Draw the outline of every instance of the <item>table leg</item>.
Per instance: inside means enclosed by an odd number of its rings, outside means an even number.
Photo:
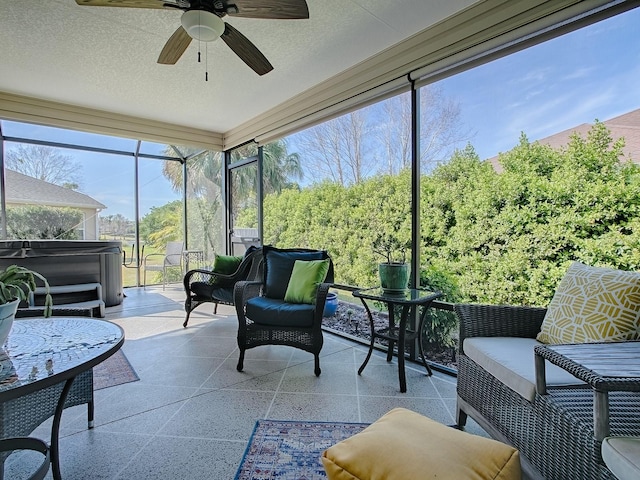
[[[52,424],[50,450],[52,469],[52,473],[54,480],[61,480],[59,457],[59,431],[61,418],[66,400],[74,379],[74,376],[66,381],[57,404]]]
[[[388,333],[390,337],[392,335],[395,327],[395,317],[394,319],[395,312],[394,305],[388,302],[387,306],[389,314],[388,317],[388,326],[389,328]],[[387,357],[386,360],[387,362],[391,362],[393,357],[393,351],[395,342],[389,338],[388,343]],[[399,341],[398,346],[402,345]]]
[[[405,343],[406,323],[411,309],[409,305],[403,306],[400,322],[398,329],[398,371],[400,387],[400,392],[402,393],[406,392],[405,356]]]
[[[375,328],[374,324],[373,317],[369,308],[364,299],[361,298],[361,301],[367,313],[369,319],[370,327],[370,343],[368,352],[364,361],[358,370],[358,375],[360,375],[366,366],[371,357],[374,346],[375,336]]]
[[[601,442],[610,433],[609,420],[609,412],[608,391],[602,391],[594,390],[594,432],[597,441]]]
[[[422,334],[424,326],[424,323],[428,309],[428,306],[423,306],[423,309],[416,332],[416,336],[419,346],[419,350],[422,360],[424,366],[427,371],[427,375],[430,376],[433,374],[431,369],[426,360],[423,345],[422,338]]]

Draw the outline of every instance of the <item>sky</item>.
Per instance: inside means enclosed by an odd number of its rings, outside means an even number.
[[[471,70],[440,81],[438,85],[446,96],[458,103],[463,127],[472,134],[458,146],[463,147],[469,140],[483,160],[515,147],[522,131],[531,140],[536,140],[584,123],[593,123],[595,119],[604,121],[640,107],[640,7],[631,11]],[[131,157],[66,150],[67,154],[80,164],[82,181],[79,189],[107,206],[102,215],[121,214],[130,219],[134,218],[134,172]],[[3,135],[51,140],[62,143],[81,144],[131,152],[135,151],[136,141],[78,132],[3,121]],[[141,215],[148,213],[151,208],[179,198],[162,174],[162,161],[143,158],[140,162],[140,177]],[[142,151],[162,155],[165,146],[143,141]]]
[[[439,82],[445,93],[460,104],[463,123],[475,132],[471,142],[481,158],[490,158],[515,146],[522,131],[533,141],[585,123],[593,123],[595,119],[603,121],[640,107],[640,8],[626,13],[498,60]]]

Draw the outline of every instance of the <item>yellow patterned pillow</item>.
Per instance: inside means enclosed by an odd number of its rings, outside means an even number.
[[[587,266],[575,261],[569,268],[560,283],[550,303],[537,340],[543,343],[580,343],[635,340],[640,339],[640,273]]]

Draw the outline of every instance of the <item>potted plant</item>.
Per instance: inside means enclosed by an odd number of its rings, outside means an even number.
[[[36,278],[42,280],[47,291],[45,299],[44,312],[44,317],[49,317],[52,312],[52,299],[49,293],[49,285],[46,279],[39,273],[17,265],[10,265],[5,269],[0,271],[0,346],[3,345],[10,332],[18,306],[21,301],[28,301],[29,293],[35,291],[36,287]]]
[[[372,244],[372,248],[373,252],[383,257],[387,261],[379,263],[378,268],[380,283],[383,290],[388,293],[399,293],[403,292],[407,289],[409,278],[409,264],[406,263],[406,252],[410,245],[410,241],[402,242],[398,237],[396,232],[391,233],[380,231],[375,238]]]

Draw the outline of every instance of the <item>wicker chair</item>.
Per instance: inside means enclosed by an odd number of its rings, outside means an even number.
[[[601,447],[594,434],[593,423],[593,391],[589,388],[548,388],[548,395],[536,395],[533,403],[524,398],[485,370],[464,353],[464,339],[472,337],[514,337],[535,338],[540,329],[547,309],[526,307],[457,304],[455,309],[460,321],[460,338],[458,360],[457,403],[458,407],[457,420],[459,427],[463,427],[469,415],[494,438],[514,446],[520,451],[523,469],[529,478],[556,480],[585,480],[616,479],[602,461],[600,451]],[[632,392],[614,392],[609,395],[611,435],[640,435],[640,395]]]
[[[191,312],[200,305],[206,303],[214,303],[214,314],[217,313],[218,304],[233,305],[234,301],[233,293],[236,282],[246,280],[254,280],[262,277],[262,271],[263,257],[261,248],[254,248],[248,250],[242,262],[233,274],[225,275],[202,269],[194,269],[186,273],[183,280],[186,296],[185,305],[186,317],[182,327],[187,327]]]
[[[328,290],[334,280],[334,271],[333,264],[326,251],[302,249],[280,249],[264,246],[264,278],[256,281],[242,281],[237,283],[234,291],[235,305],[239,323],[237,340],[240,352],[237,370],[243,371],[245,350],[263,345],[287,345],[312,353],[315,360],[314,372],[317,377],[321,373],[319,355],[323,345],[323,338],[321,326],[324,308]],[[329,268],[325,281],[318,286],[314,304],[292,304],[284,301],[284,294],[295,260],[319,260],[329,258]]]

